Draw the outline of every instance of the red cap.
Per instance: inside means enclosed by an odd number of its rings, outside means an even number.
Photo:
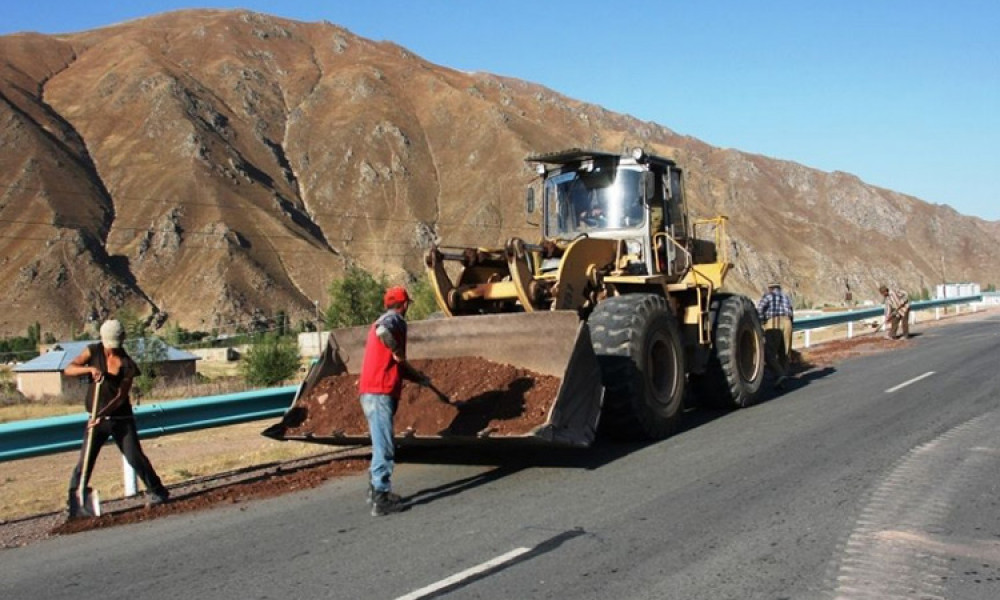
[[[410,300],[410,298],[405,288],[401,286],[395,286],[397,287],[392,287],[386,290],[384,297],[384,306],[387,308],[394,305],[400,305]]]

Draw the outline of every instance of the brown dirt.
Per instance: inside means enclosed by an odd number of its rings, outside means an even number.
[[[156,506],[147,506],[141,498],[119,506],[111,505],[101,511],[112,510],[96,518],[83,518],[63,521],[51,529],[51,535],[60,535],[139,522],[164,516],[201,510],[215,506],[241,503],[257,499],[272,497],[315,487],[332,478],[363,471],[368,465],[368,455],[354,453],[277,465],[262,470],[254,469],[231,474],[221,482],[214,478],[173,489],[171,502]]]
[[[794,372],[801,372],[814,368],[826,367],[849,358],[871,355],[897,349],[915,341],[912,339],[885,340],[881,335],[866,335],[849,339],[833,340],[825,342],[817,346],[792,352],[792,364]]]
[[[488,430],[491,434],[512,436],[526,434],[544,423],[558,391],[560,379],[527,370],[474,357],[414,360],[413,366],[428,375],[436,387],[448,397],[449,403],[444,402],[431,390],[408,381],[404,383],[395,422],[397,432],[419,435],[472,436]],[[367,435],[367,423],[358,400],[358,376],[346,374],[324,378],[302,398],[286,420],[286,435],[326,437],[338,432],[351,436]]]
[[[0,549],[23,546],[49,537],[140,522],[161,517],[203,510],[218,506],[233,505],[317,487],[329,479],[362,472],[368,467],[370,456],[367,448],[352,447],[339,449],[305,458],[256,466],[188,480],[181,484],[169,486],[171,497],[170,503],[157,506],[147,506],[143,495],[127,498],[102,499],[102,516],[94,518],[67,519],[64,511],[44,514],[0,522]]]

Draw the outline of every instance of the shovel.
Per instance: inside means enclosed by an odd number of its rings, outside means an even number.
[[[438,399],[443,403],[451,405],[452,403],[449,397],[441,391],[427,378],[426,382],[421,384],[422,385],[435,393]]]
[[[101,516],[100,501],[98,492],[87,487],[90,454],[93,443],[94,431],[92,427],[88,427],[85,440],[79,487],[76,492],[76,500],[80,515],[88,517],[97,517]],[[97,381],[95,388],[92,409],[90,415],[90,421],[94,420],[98,411],[101,381]]]

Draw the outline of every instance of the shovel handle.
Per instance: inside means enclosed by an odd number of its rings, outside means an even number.
[[[89,427],[89,422],[95,418],[99,408],[100,390],[103,379],[96,382],[92,406],[87,427],[82,459],[78,495],[81,502],[84,500],[86,487],[88,482],[87,473],[89,469],[89,457],[93,441],[94,432],[92,427]]]
[[[432,383],[428,381],[425,386],[436,394],[439,400],[447,404],[452,404],[450,399]]]

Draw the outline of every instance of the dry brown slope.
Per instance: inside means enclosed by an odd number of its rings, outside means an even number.
[[[464,73],[429,63],[395,44],[371,42],[329,23],[303,23],[242,11],[180,11],[69,36],[20,35],[0,37],[0,50],[7,60],[0,79],[0,141],[20,144],[16,155],[33,157],[37,168],[5,159],[0,168],[0,256],[0,277],[15,282],[0,299],[5,314],[0,333],[19,333],[35,319],[59,333],[77,327],[88,316],[126,304],[163,311],[186,327],[204,329],[283,311],[305,319],[348,259],[395,278],[420,271],[422,250],[433,239],[476,245],[499,243],[511,234],[535,237],[522,218],[522,189],[531,174],[522,159],[529,153],[573,145],[615,150],[639,144],[677,159],[688,170],[692,206],[699,215],[729,214],[738,271],[730,286],[753,294],[764,281],[780,277],[803,300],[837,299],[847,279],[863,298],[882,280],[913,289],[942,280],[1000,281],[996,247],[1000,226],[864,183],[845,173],[825,173],[786,161],[715,148],[662,127],[571,99],[534,84],[480,73]]]

